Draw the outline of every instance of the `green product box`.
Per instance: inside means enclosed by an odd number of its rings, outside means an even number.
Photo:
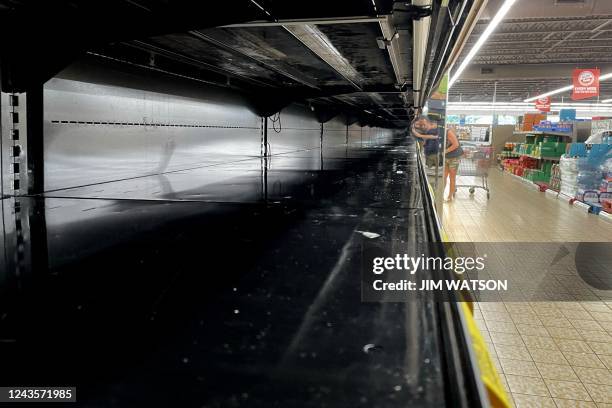
[[[567,143],[563,142],[559,142],[558,144],[557,142],[557,155],[560,156],[564,154],[565,154],[567,147]]]

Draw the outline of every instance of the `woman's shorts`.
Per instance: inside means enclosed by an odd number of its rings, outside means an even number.
[[[445,159],[445,163],[446,167],[450,170],[457,170],[459,166],[460,161],[460,157],[456,157],[450,158],[446,157]]]

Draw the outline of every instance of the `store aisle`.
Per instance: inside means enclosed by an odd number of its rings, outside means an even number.
[[[450,242],[487,242],[498,241],[535,242],[586,242],[610,241],[612,237],[612,224],[606,221],[572,206],[561,200],[554,199],[526,185],[509,174],[505,174],[497,169],[491,169],[489,175],[491,195],[488,201],[484,191],[477,189],[474,196],[470,196],[467,188],[460,188],[457,192],[455,200],[445,204],[442,217],[444,228]],[[470,178],[461,178],[460,183],[470,183]]]
[[[576,295],[576,301],[554,302],[482,302],[475,305],[475,317],[505,386],[516,407],[612,407],[612,302],[592,297],[593,301],[580,301],[583,295]],[[471,198],[466,188],[459,190],[455,201],[444,205],[443,224],[450,241],[484,242],[499,241],[529,242],[568,241],[609,241],[612,237],[612,224],[546,195],[495,169],[490,174],[491,199],[487,200],[484,191],[479,191]]]

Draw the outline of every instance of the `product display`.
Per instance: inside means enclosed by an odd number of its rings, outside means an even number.
[[[526,140],[522,143],[506,143],[500,155],[501,168],[505,171],[530,181],[540,186],[541,191],[550,190],[595,207],[591,212],[609,211],[610,206],[609,202],[612,198],[612,148],[611,139],[608,135],[609,130],[601,130],[604,125],[612,123],[607,120],[598,122],[599,139],[604,143],[590,144],[573,142],[568,144],[569,137],[561,134],[564,130],[573,128],[571,123],[556,124],[549,122],[542,122],[534,125],[534,132],[522,132]]]
[[[567,155],[563,155],[560,160],[559,166],[561,181],[560,188],[559,192],[569,197],[574,197],[576,193],[577,189],[578,167],[578,158],[571,157]]]
[[[553,164],[552,167],[551,171],[551,175],[549,184],[549,188],[554,191],[559,192],[561,188],[561,173],[560,164]]]
[[[505,145],[504,150],[511,146],[513,147],[509,157],[520,157],[517,159],[504,159],[501,166],[507,171],[533,182],[547,187],[551,182],[553,174],[553,166],[567,150],[567,144],[564,140],[566,137],[562,135],[548,134],[546,132],[538,133],[526,132],[524,143],[509,143]],[[561,188],[561,176],[558,172],[555,176],[554,184],[557,186],[557,190]]]
[[[546,119],[546,115],[544,114],[528,113],[524,115],[521,126],[519,126],[518,130],[521,131],[530,131],[534,130],[533,127],[536,123],[537,124]]]

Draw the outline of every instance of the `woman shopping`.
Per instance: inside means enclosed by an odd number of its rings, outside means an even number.
[[[444,151],[445,155],[444,181],[448,180],[449,191],[447,199],[450,202],[454,197],[456,189],[456,177],[460,159],[463,153],[460,143],[456,134],[453,130],[449,128],[446,133],[446,147]],[[423,140],[438,139],[443,135],[444,127],[439,127],[437,121],[431,119],[426,116],[419,116],[413,123],[411,127],[411,131],[413,135]]]

